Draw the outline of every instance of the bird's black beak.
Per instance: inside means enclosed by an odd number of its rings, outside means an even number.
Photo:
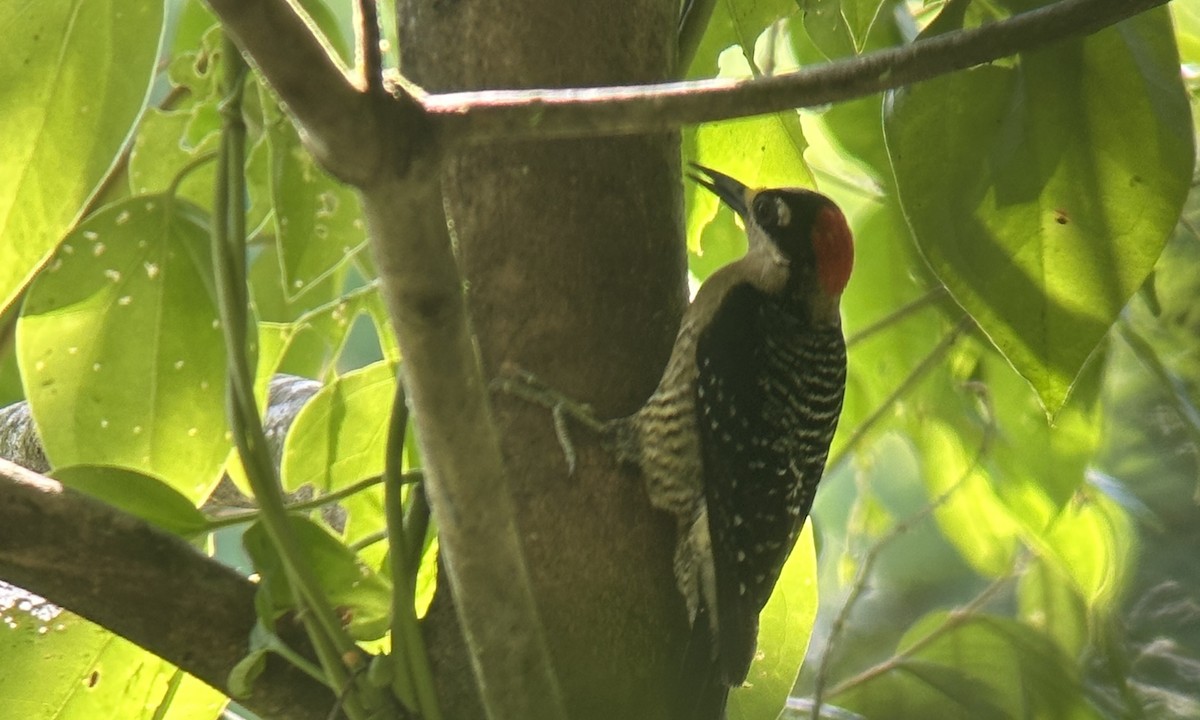
[[[751,193],[745,185],[731,177],[700,165],[693,163],[692,167],[698,172],[689,174],[689,177],[715,194],[741,217],[745,220],[747,211],[747,199]]]

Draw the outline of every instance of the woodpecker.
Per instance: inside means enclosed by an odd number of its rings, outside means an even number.
[[[695,179],[741,216],[749,240],[746,255],[712,274],[703,284],[685,314],[664,375],[648,402],[633,415],[605,423],[621,458],[641,468],[651,503],[675,516],[679,529],[673,569],[695,631],[691,653],[711,660],[708,695],[688,691],[686,701],[699,707],[685,717],[722,716],[728,689],[743,684],[755,651],[758,620],[811,508],[841,411],[846,379],[846,352],[838,305],[853,265],[853,239],[841,210],[825,196],[800,188],[753,190],[727,175],[697,165]]]
[[[600,433],[621,461],[641,469],[651,504],[673,515],[678,523],[673,572],[694,629],[681,674],[678,720],[722,719],[729,689],[744,683],[755,651],[758,620],[809,513],[841,411],[846,379],[846,349],[840,321],[840,299],[853,265],[853,240],[842,211],[827,197],[802,188],[754,190],[715,170],[696,165],[693,178],[741,216],[749,242],[745,256],[715,272],[703,283],[683,317],[664,375],[648,401],[633,415],[606,421],[597,420],[586,407],[567,401],[526,374],[523,386],[507,385],[510,390],[554,409],[556,430],[571,468],[575,457],[560,417],[563,410]]]

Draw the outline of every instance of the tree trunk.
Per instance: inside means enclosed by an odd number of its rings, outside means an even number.
[[[686,300],[686,267],[682,236],[678,135],[507,144],[473,148],[449,160],[443,180],[485,372],[493,377],[506,362],[526,368],[569,396],[591,403],[601,418],[633,412],[651,392],[666,361]],[[494,401],[530,572],[556,668],[573,719],[662,718],[685,632],[684,611],[672,578],[673,523],[650,508],[638,474],[619,468],[585,428],[572,427],[580,462],[575,476],[569,476],[546,409],[500,395]],[[400,0],[398,7],[403,74],[431,91],[640,83],[667,80],[674,60],[678,3],[647,0],[616,4],[564,4],[550,0],[469,3],[458,0]],[[449,597],[442,586],[427,625],[448,717],[479,717],[479,707],[466,704],[472,681],[461,643],[454,641]]]

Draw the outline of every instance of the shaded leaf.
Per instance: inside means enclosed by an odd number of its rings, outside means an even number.
[[[56,469],[52,475],[67,486],[95,497],[123,511],[136,516],[168,532],[187,537],[193,536],[207,528],[206,518],[193,503],[162,480],[129,469],[90,465],[75,465]]]
[[[1191,125],[1166,11],[1153,11],[1084,39],[1069,40],[1024,56],[1016,67],[987,66],[945,76],[892,94],[885,113],[885,131],[901,203],[919,245],[935,272],[1022,375],[1033,385],[1048,413],[1059,412],[1081,367],[1131,295],[1148,275],[1177,219],[1190,180],[1193,155]]]
[[[325,594],[341,614],[350,633],[356,640],[373,640],[382,637],[387,630],[390,617],[391,586],[389,581],[360,562],[350,550],[327,531],[306,517],[291,515],[289,520],[308,562]],[[280,559],[260,522],[254,522],[243,535],[243,543],[258,572],[270,582],[266,586],[273,611],[294,610],[296,606]]]

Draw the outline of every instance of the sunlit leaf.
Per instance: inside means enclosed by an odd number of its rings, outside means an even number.
[[[1124,304],[1149,273],[1175,223],[1190,181],[1193,157],[1192,129],[1166,10],[1149,12],[1105,31],[1023,55],[1017,67],[986,66],[924,82],[893,94],[885,115],[885,130],[901,203],[918,243],[933,269],[994,342],[1035,389],[1049,414],[1059,412],[1079,371]]]
[[[0,633],[0,657],[5,671],[0,674],[0,700],[6,716],[26,720],[91,720],[95,718],[149,719],[153,711],[163,704],[167,720],[216,720],[227,702],[220,693],[189,676],[176,677],[176,668],[135,645],[68,612],[47,605],[26,611],[8,607],[0,596],[0,608],[7,624]]]
[[[358,199],[354,192],[327,175],[304,148],[294,127],[265,92],[262,96],[270,161],[270,191],[274,208],[275,232],[282,272],[284,293],[289,298],[298,296],[323,279],[365,246],[366,236]]]
[[[123,201],[94,214],[69,235],[30,290],[17,330],[20,361],[25,388],[48,456],[54,466],[84,464],[120,466],[161,478],[194,502],[204,497],[216,481],[227,450],[224,392],[225,355],[223,335],[218,321],[205,219],[185,203],[153,195]]]
[[[285,488],[293,490],[308,483],[324,491],[333,490],[382,473],[385,455],[387,425],[395,389],[396,369],[392,363],[380,362],[344,375],[331,382],[309,401],[297,417],[288,435],[282,463],[282,476]]]
[[[687,78],[712,77],[718,72],[718,58],[728,49],[735,46],[744,64],[754,57],[756,41],[766,28],[780,19],[788,16],[796,11],[795,0],[718,0],[715,4],[706,30],[687,74]]]
[[[4,28],[5,50],[0,56],[0,225],[0,310],[6,308],[73,223],[84,204],[112,165],[144,103],[156,59],[163,21],[163,4],[126,0],[72,0],[68,2],[0,2],[0,28]]]
[[[971,448],[964,446],[962,438],[954,429],[933,419],[925,419],[915,431],[924,464],[924,476],[932,498],[945,498],[933,513],[946,538],[958,548],[963,558],[977,571],[986,576],[996,577],[1007,573],[1018,545],[1018,527],[1009,516],[1007,508],[996,495],[982,461],[982,447]]]
[[[814,179],[803,157],[807,144],[796,112],[786,111],[770,115],[701,125],[688,138],[684,148],[689,154],[685,160],[709,167],[731,176],[750,187],[814,186]],[[693,259],[693,271],[702,277],[741,254],[745,247],[744,233],[735,226],[732,211],[717,212],[721,204],[716,196],[697,183],[689,181],[685,187],[688,244],[693,253],[699,252],[707,257]],[[744,61],[732,50],[721,56],[721,77],[744,77],[750,73]],[[720,218],[710,229],[715,217]]]

